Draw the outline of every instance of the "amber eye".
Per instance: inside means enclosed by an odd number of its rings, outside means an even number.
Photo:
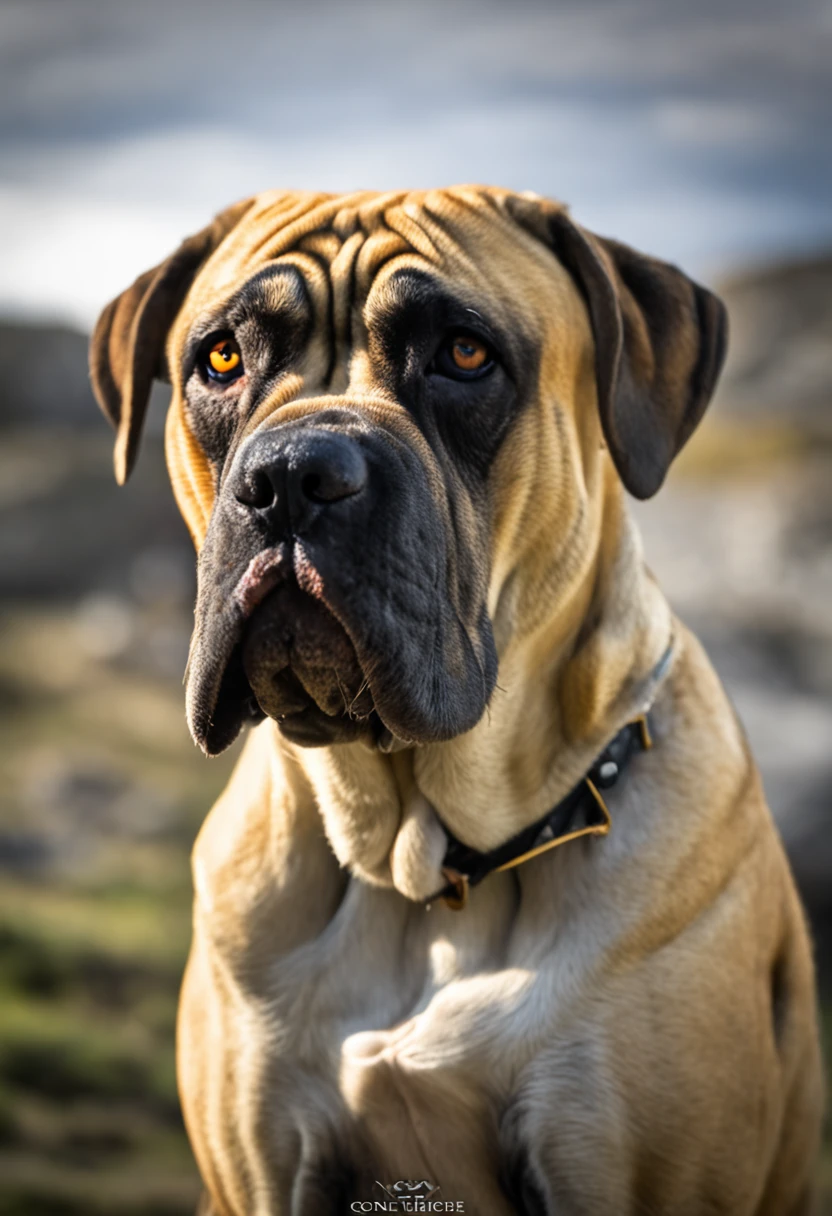
[[[485,341],[471,335],[462,333],[451,333],[438,350],[431,370],[449,379],[462,380],[478,379],[489,373],[494,367],[494,355]]]
[[[210,378],[226,383],[238,377],[242,372],[242,357],[237,343],[231,338],[226,337],[214,343],[207,352],[206,370]]]
[[[467,372],[478,371],[485,365],[488,359],[488,350],[484,343],[472,338],[464,337],[458,337],[452,341],[451,354],[454,363],[459,370]]]

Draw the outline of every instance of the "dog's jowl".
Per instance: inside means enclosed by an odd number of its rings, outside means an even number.
[[[194,851],[194,937],[180,1004],[177,1058],[184,1115],[206,1188],[204,1211],[230,1216],[315,1216],[433,1204],[472,1214],[797,1216],[808,1211],[822,1100],[811,954],[802,913],[741,727],[700,645],[673,615],[645,565],[625,496],[651,497],[705,410],[723,362],[727,326],[720,301],[674,268],[583,230],[559,204],[495,189],[461,188],[417,193],[265,194],[233,206],[132,286],[103,312],[92,343],[93,386],[116,431],[116,477],[123,482],[135,461],[152,378],[173,384],[166,442],[172,485],[197,549],[198,594],[187,680],[187,717],[196,742],[211,755],[248,733],[234,776],[204,824]]]

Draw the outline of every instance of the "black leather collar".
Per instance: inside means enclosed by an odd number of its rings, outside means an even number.
[[[490,852],[484,853],[463,844],[446,829],[448,844],[442,866],[447,885],[429,900],[441,899],[454,910],[465,908],[470,888],[477,885],[491,873],[512,868],[536,855],[581,836],[606,835],[611,827],[611,819],[601,791],[612,788],[617,782],[633,755],[652,746],[649,717],[646,713],[623,727],[598,757],[580,782],[547,814]]]

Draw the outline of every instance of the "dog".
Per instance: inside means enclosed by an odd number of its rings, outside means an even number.
[[[116,430],[115,475],[122,484],[135,461],[152,379],[172,382],[165,446],[173,490],[198,552],[198,590],[187,678],[187,716],[194,739],[210,756],[250,729],[232,778],[202,827],[194,851],[195,919],[178,1020],[178,1073],[184,1117],[206,1190],[201,1211],[231,1216],[317,1216],[385,1210],[461,1211],[487,1216],[609,1216],[615,1214],[794,1216],[809,1211],[823,1100],[811,948],[801,907],[741,726],[701,646],[672,612],[646,565],[624,495],[653,496],[708,405],[725,355],[726,313],[717,298],[673,267],[582,229],[561,204],[496,188],[466,187],[435,191],[349,194],[266,193],[232,206],[104,309],[90,345],[93,389]]]

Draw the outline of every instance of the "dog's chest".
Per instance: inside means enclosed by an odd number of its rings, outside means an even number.
[[[533,968],[515,965],[506,932],[513,896],[511,884],[498,879],[487,900],[475,901],[462,917],[443,908],[415,909],[397,896],[356,884],[323,936],[275,961],[253,1022],[260,1045],[261,1074],[256,1088],[263,1104],[258,1122],[272,1127],[272,1161],[283,1174],[281,1189],[309,1186],[318,1198],[320,1176],[333,1175],[357,1202],[384,1198],[377,1187],[415,1178],[442,1187],[442,1200],[465,1199],[467,1212],[512,1213],[500,1181],[504,1171],[503,1120],[528,1078],[530,1062],[539,1051],[543,1022],[551,1024],[552,1004],[540,994],[540,974]],[[285,1151],[289,1142],[302,1145],[301,1155]]]

